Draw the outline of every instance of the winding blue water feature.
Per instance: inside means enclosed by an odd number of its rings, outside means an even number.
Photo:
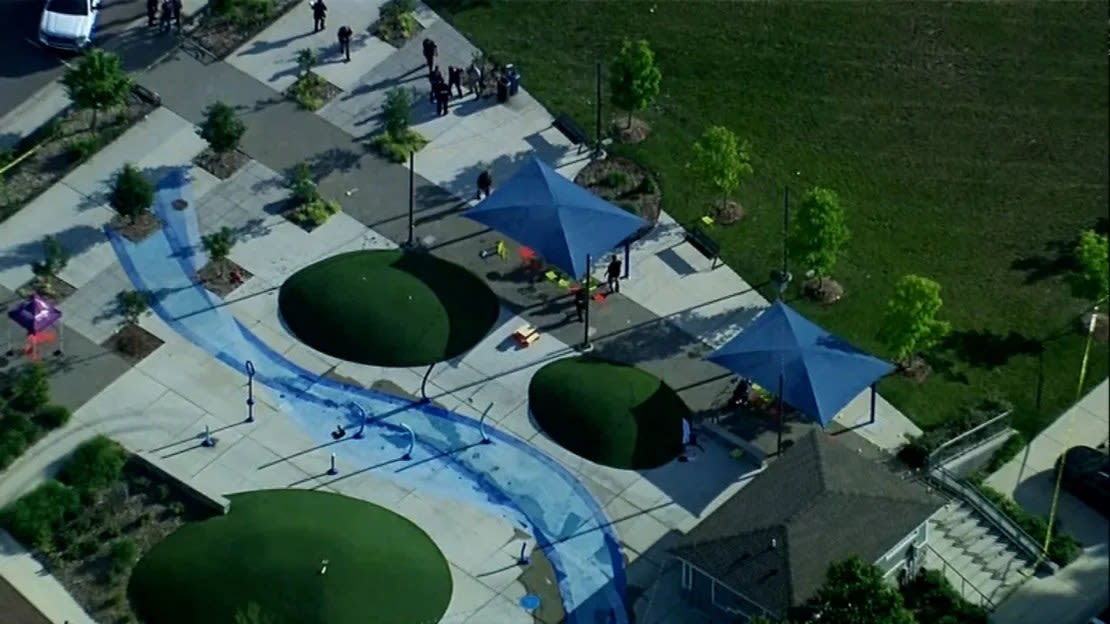
[[[184,170],[168,175],[159,185],[154,209],[165,224],[163,231],[135,245],[109,231],[112,246],[135,288],[154,293],[153,312],[184,338],[241,374],[247,359],[255,365],[255,380],[273,390],[283,412],[293,418],[315,443],[331,443],[330,431],[338,420],[357,428],[352,403],[358,402],[370,417],[363,440],[352,440],[330,447],[346,462],[402,484],[479,506],[532,532],[554,567],[570,624],[623,624],[628,621],[623,604],[625,581],[619,545],[604,513],[588,490],[558,462],[518,439],[487,425],[493,444],[481,446],[477,421],[456,413],[322,378],[296,365],[271,348],[238,321],[215,296],[195,284],[192,276],[205,264],[194,210],[175,211],[170,203],[179,197],[194,205]],[[416,433],[417,445],[410,461],[399,460],[409,443],[402,422]]]

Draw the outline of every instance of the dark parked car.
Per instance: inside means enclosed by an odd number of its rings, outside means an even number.
[[[1067,491],[1104,515],[1110,517],[1110,455],[1091,447],[1079,446],[1070,449],[1056,461],[1058,471],[1063,463],[1062,487]]]

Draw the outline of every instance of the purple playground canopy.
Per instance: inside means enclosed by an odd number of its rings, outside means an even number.
[[[11,319],[30,334],[35,334],[45,331],[59,322],[62,316],[62,312],[55,304],[36,293],[7,313]]]

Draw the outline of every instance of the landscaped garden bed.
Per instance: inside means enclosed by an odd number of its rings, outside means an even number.
[[[311,48],[306,48],[297,53],[299,72],[297,79],[288,89],[286,94],[304,109],[310,111],[315,111],[321,108],[335,97],[340,94],[342,90],[312,70],[319,64],[319,55],[317,51]]]
[[[221,180],[225,180],[230,177],[250,160],[249,156],[237,149],[222,153],[217,152],[209,146],[194,159],[195,164]]]
[[[379,9],[379,18],[369,27],[368,32],[385,42],[399,49],[408,42],[418,37],[423,30],[423,26],[416,20],[414,13],[417,5],[415,0],[388,0]]]
[[[299,4],[299,0],[217,0],[208,4],[200,18],[199,23],[189,32],[189,36],[206,51],[214,56],[216,60],[221,60],[265,29]],[[306,24],[310,16],[306,16]]]
[[[643,166],[628,158],[622,157],[612,157],[601,160],[593,161],[581,170],[574,179],[576,183],[590,190],[599,196],[632,213],[640,216],[650,223],[654,223],[658,220],[661,201],[660,189],[650,172]]]
[[[57,478],[49,480],[22,497],[0,512],[0,523],[36,557],[96,622],[136,622],[128,599],[127,588],[132,568],[144,553],[189,521],[203,519],[213,514],[199,505],[177,483],[159,475],[114,442],[101,436],[81,444],[64,463]]]
[[[117,313],[121,318],[121,324],[118,330],[101,345],[116,353],[131,363],[137,363],[152,353],[165,342],[139,325],[139,319],[148,311],[153,294],[147,292],[133,291],[123,291],[117,297]]]
[[[325,199],[320,195],[311,167],[304,163],[300,163],[293,171],[288,182],[291,196],[281,213],[286,219],[302,228],[307,232],[311,232],[323,224],[332,216],[340,212],[341,207],[337,201]]]
[[[0,175],[0,223],[37,197],[153,111],[157,107],[133,93],[127,97],[123,107],[108,114],[101,114],[96,126],[92,126],[93,112],[71,107],[24,139],[10,152],[0,151],[0,169],[19,158],[23,160]]]
[[[49,372],[44,363],[23,363],[22,353],[8,352],[3,360],[4,368],[0,373],[0,474],[46,434],[67,424],[71,414],[66,407],[50,404]]]
[[[48,279],[41,278],[36,276],[18,289],[17,294],[22,298],[26,298],[36,294],[46,298],[56,303],[60,303],[71,295],[76,292],[76,288],[60,278],[56,277]]]
[[[964,405],[992,395],[1014,403],[1014,425],[1031,437],[1073,402],[1076,371],[1083,355],[1084,337],[1073,329],[1090,302],[1073,297],[1065,280],[1076,236],[1085,228],[1106,229],[1105,207],[1109,199],[1106,60],[1084,49],[1106,19],[1094,4],[982,4],[941,5],[832,3],[793,8],[754,3],[669,3],[632,10],[622,3],[538,2],[521,11],[515,3],[429,0],[428,4],[483,49],[522,68],[526,88],[552,111],[565,111],[585,127],[594,120],[595,59],[613,59],[625,37],[648,39],[662,71],[662,90],[650,105],[635,113],[652,127],[651,137],[639,145],[612,145],[611,152],[644,163],[670,192],[661,207],[686,226],[696,225],[722,195],[695,166],[692,146],[712,122],[730,129],[751,146],[753,174],[741,182],[734,196],[747,213],[739,224],[713,231],[725,261],[772,300],[777,288],[768,278],[781,266],[784,187],[789,187],[792,207],[806,190],[817,185],[837,190],[852,234],[834,276],[848,294],[831,306],[798,297],[799,312],[863,349],[891,358],[892,353],[876,334],[896,280],[909,273],[927,276],[941,285],[953,337],[935,355],[945,360],[925,382],[894,375],[881,382],[880,392],[923,429],[956,416]],[[1087,388],[1107,377],[1107,349],[1094,349]],[[806,270],[795,266],[787,298],[802,294]],[[1007,338],[1011,333],[1044,346],[1034,353]],[[1015,52],[1013,40],[1031,42]]]

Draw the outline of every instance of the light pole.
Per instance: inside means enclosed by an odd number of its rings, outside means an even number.
[[[415,226],[414,217],[415,187],[414,158],[414,151],[410,151],[409,158],[409,186],[408,209],[408,234],[406,246],[410,248],[414,246],[414,232]]]
[[[253,408],[255,403],[253,396],[253,381],[255,374],[255,368],[252,361],[246,360],[245,367],[248,378],[248,397],[246,401],[246,404],[248,408],[248,414],[246,422],[254,422]]]

